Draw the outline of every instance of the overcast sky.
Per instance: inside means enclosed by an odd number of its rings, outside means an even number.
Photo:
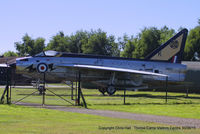
[[[42,37],[46,39],[46,43],[48,43],[52,36],[56,35],[59,31],[63,31],[67,35],[74,33],[78,30],[87,30],[100,28],[104,31],[117,37],[122,36],[125,32],[129,35],[136,35],[145,27],[154,26],[160,28],[165,25],[176,30],[180,27],[184,27],[190,29],[195,27],[200,16],[200,0],[14,0],[0,0],[0,5],[0,55],[9,50],[15,51],[14,42],[21,41],[21,38],[27,33],[33,38]]]

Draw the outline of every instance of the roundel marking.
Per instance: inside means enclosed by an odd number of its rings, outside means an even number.
[[[44,63],[40,63],[39,65],[38,63],[37,69],[39,73],[43,73],[47,71],[48,70],[48,66]]]
[[[176,40],[174,41],[172,41],[170,45],[171,48],[174,49],[178,48],[179,44],[180,43]]]

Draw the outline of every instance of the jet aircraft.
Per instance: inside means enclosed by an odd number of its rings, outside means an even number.
[[[136,89],[149,88],[147,87],[153,84],[161,84],[165,82],[168,77],[168,83],[175,85],[180,84],[184,81],[185,77],[186,65],[180,64],[181,62],[183,52],[188,31],[187,29],[183,29],[169,40],[154,51],[144,59],[123,58],[119,57],[112,57],[96,55],[80,54],[69,53],[52,51],[44,51],[40,53],[33,56],[28,57],[16,58],[16,73],[22,74],[36,79],[42,76],[41,73],[45,73],[47,81],[60,81],[64,80],[69,81],[76,81],[77,76],[80,71],[81,74],[82,87],[95,89],[95,88],[100,90],[103,94],[106,92],[110,95],[114,94],[116,90],[125,89],[129,90]]]

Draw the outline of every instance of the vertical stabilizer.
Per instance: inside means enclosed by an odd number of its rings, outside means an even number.
[[[144,59],[151,60],[155,60],[168,61],[174,63],[181,63],[182,57],[184,51],[185,45],[186,40],[188,31],[187,29],[184,29],[182,30],[170,39],[165,43],[163,44],[155,50]]]

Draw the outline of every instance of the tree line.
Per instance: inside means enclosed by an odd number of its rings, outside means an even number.
[[[146,56],[159,46],[164,43],[174,35],[177,34],[175,30],[165,26],[159,29],[155,27],[146,27],[141,30],[136,36],[132,35],[130,36],[126,34],[122,37],[117,38],[113,35],[109,35],[104,31],[100,29],[87,31],[80,30],[70,35],[65,35],[62,31],[57,33],[56,35],[52,37],[48,44],[45,44],[45,39],[41,37],[35,39],[31,38],[27,33],[22,37],[22,41],[15,42],[15,47],[17,51],[16,53],[11,51],[5,52],[3,56],[21,56],[34,55],[42,51],[49,50],[53,50],[62,52],[77,53],[91,54],[111,56],[117,56],[131,58],[143,58]],[[183,55],[184,60],[192,60],[195,52],[196,53],[200,54],[200,20],[199,18],[198,25],[189,31],[188,37],[186,41],[186,44],[184,52],[184,57]],[[183,29],[184,28],[180,28],[177,32]]]

